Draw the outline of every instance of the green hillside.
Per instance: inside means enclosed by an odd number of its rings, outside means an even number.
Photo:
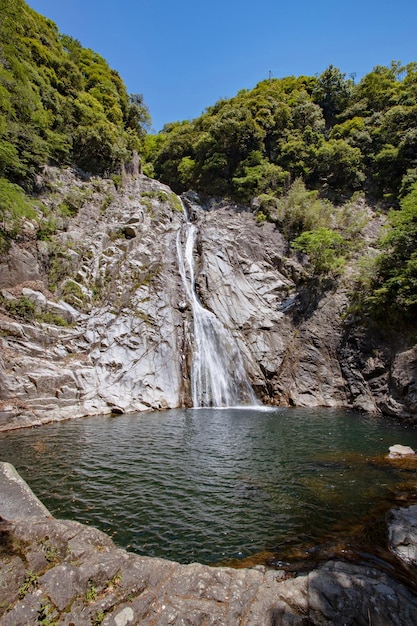
[[[156,176],[180,192],[190,188],[209,195],[228,195],[246,203],[259,194],[270,193],[278,196],[297,178],[301,178],[309,188],[320,190],[321,194],[334,199],[346,198],[357,190],[364,191],[373,199],[384,199],[395,204],[399,193],[404,195],[411,181],[417,180],[417,62],[404,67],[394,61],[390,67],[378,66],[357,84],[331,65],[319,76],[288,77],[263,81],[251,90],[243,90],[230,100],[222,100],[207,109],[201,117],[190,122],[180,122],[167,125],[157,139],[149,142],[148,157]]]
[[[120,169],[121,162],[130,158],[132,150],[141,150],[144,134],[144,126],[149,120],[148,112],[140,96],[129,96],[121,78],[101,56],[89,49],[83,48],[78,41],[60,33],[54,23],[34,11],[22,0],[0,0],[0,215],[2,219],[0,238],[3,242],[19,230],[18,222],[21,217],[32,215],[31,202],[23,193],[32,191],[36,174],[43,164],[72,165],[90,173],[109,174]]]
[[[23,0],[0,0],[0,44],[1,48],[0,69],[0,175],[28,187],[32,176],[40,165],[49,162],[57,164],[74,164],[87,171],[104,173],[114,171],[133,149],[140,149],[143,133],[143,123],[147,121],[147,111],[138,97],[129,97],[123,82],[117,72],[111,69],[102,57],[70,37],[59,33],[54,23],[30,9]]]
[[[308,254],[315,274],[341,273],[346,260],[358,247],[361,232],[366,222],[365,215],[355,207],[355,198],[361,197],[384,213],[391,209],[388,219],[389,228],[380,243],[381,255],[368,260],[358,286],[361,294],[354,296],[361,306],[387,321],[387,312],[396,320],[416,322],[417,312],[417,62],[404,67],[393,61],[390,67],[378,66],[357,83],[331,65],[319,76],[288,77],[263,81],[251,90],[243,90],[231,99],[218,101],[195,120],[168,124],[159,135],[146,137],[146,171],[171,186],[178,194],[190,188],[205,196],[229,197],[254,209],[258,222],[273,221],[295,249]]]

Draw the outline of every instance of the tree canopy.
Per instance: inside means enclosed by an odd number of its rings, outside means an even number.
[[[179,192],[192,188],[201,194],[215,196],[228,195],[239,201],[248,202],[263,193],[273,193],[278,197],[297,178],[301,178],[307,186],[334,200],[347,199],[354,191],[363,191],[372,199],[395,204],[402,189],[417,178],[417,63],[411,63],[403,67],[396,61],[389,67],[377,66],[358,83],[331,65],[319,76],[288,77],[262,81],[251,90],[243,90],[231,99],[218,101],[195,120],[168,124],[154,141],[152,137],[147,151],[148,171]]]
[[[368,286],[367,303],[371,305],[371,310],[378,315],[381,311],[385,317],[388,313],[395,320],[401,319],[416,324],[417,316],[417,183],[414,183],[406,196],[402,199],[400,209],[391,211],[388,216],[388,223],[386,231],[380,241],[381,253],[376,257],[374,271]]]

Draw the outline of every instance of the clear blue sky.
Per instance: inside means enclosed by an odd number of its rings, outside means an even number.
[[[220,99],[234,96],[240,89],[251,88],[271,74],[278,78],[289,75],[313,75],[321,73],[330,63],[347,74],[355,73],[358,80],[376,65],[389,65],[392,60],[399,60],[405,64],[417,60],[417,0],[351,0],[343,2],[335,0],[214,0],[202,2],[186,0],[27,0],[30,7],[56,22],[61,33],[70,35],[102,55],[124,80],[129,93],[141,93],[150,110],[153,130],[159,131],[166,122],[197,118],[205,109]]]

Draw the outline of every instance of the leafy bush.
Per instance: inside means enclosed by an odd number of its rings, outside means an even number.
[[[77,306],[79,303],[83,303],[85,299],[85,295],[80,285],[76,282],[72,280],[67,280],[64,285],[62,289],[62,296],[68,303],[73,304]]]
[[[343,237],[335,231],[323,227],[316,230],[304,232],[293,241],[291,245],[296,250],[298,250],[308,255],[315,272],[319,274],[323,273],[336,275],[342,271],[344,266],[344,255],[346,243]]]
[[[31,202],[23,190],[19,185],[11,183],[6,178],[0,178],[0,218],[1,222],[0,231],[0,236],[6,239],[15,235],[19,230],[21,223],[24,219],[32,219],[36,218],[36,213]]]
[[[36,312],[34,303],[30,299],[25,296],[21,296],[20,298],[9,300],[2,297],[0,300],[0,302],[6,311],[13,317],[26,321],[32,321],[35,317]]]
[[[51,291],[55,291],[61,281],[72,273],[73,269],[73,262],[70,255],[69,256],[68,248],[54,242],[48,243],[48,260],[47,264],[48,280],[48,286]]]
[[[374,313],[381,311],[388,312],[394,317],[399,315],[415,323],[417,319],[417,183],[413,183],[410,192],[402,199],[400,210],[392,210],[388,217],[388,228],[380,241],[381,252],[375,261],[375,274],[371,282],[368,296],[366,301]]]
[[[53,235],[56,233],[57,229],[56,222],[54,218],[49,218],[41,223],[38,228],[36,235],[37,239],[43,241],[50,241]]]
[[[290,188],[287,194],[276,200],[276,212],[275,214],[277,223],[288,240],[292,240],[303,232],[323,227],[328,227],[331,223],[332,205],[326,200],[320,199],[317,191],[308,191],[305,185],[301,179],[297,179]]]

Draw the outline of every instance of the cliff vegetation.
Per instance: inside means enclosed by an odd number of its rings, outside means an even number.
[[[85,172],[106,175],[119,172],[121,163],[130,159],[133,150],[140,151],[150,117],[141,95],[129,95],[121,78],[99,54],[82,46],[80,42],[67,35],[61,35],[53,22],[32,10],[23,0],[0,0],[0,218],[0,244],[6,248],[9,240],[20,234],[22,218],[36,218],[38,223],[45,221],[42,212],[37,211],[33,195],[36,190],[36,176],[44,164],[78,167]]]

